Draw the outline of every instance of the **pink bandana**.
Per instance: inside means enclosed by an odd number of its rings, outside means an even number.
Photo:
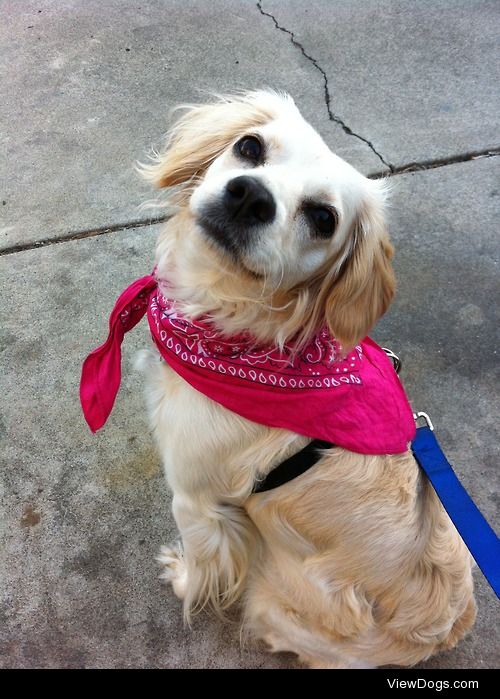
[[[104,425],[112,409],[121,379],[121,343],[125,334],[137,324],[146,312],[153,338],[161,355],[171,368],[197,390],[232,411],[254,422],[291,431],[316,439],[324,440],[358,453],[371,454],[404,453],[415,434],[413,415],[400,381],[384,351],[368,337],[344,358],[340,357],[338,344],[325,329],[319,332],[304,351],[292,359],[289,347],[283,352],[272,346],[257,346],[250,336],[224,337],[207,321],[189,321],[178,312],[174,301],[163,296],[154,277],[150,275],[133,282],[118,298],[110,318],[110,331],[107,341],[88,356],[83,364],[80,395],[84,415],[93,433]]]

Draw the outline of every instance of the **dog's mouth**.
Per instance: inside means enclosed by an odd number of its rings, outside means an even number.
[[[248,274],[257,279],[263,278],[262,274],[251,269],[246,265],[243,259],[243,255],[247,247],[241,235],[237,235],[228,227],[223,226],[220,222],[214,221],[212,217],[202,215],[197,218],[197,223],[207,239],[219,251],[226,253],[234,264],[241,268]]]
[[[235,257],[238,255],[239,251],[233,236],[231,236],[229,231],[224,228],[221,224],[206,216],[202,216],[198,218],[197,223],[206,235],[214,242]]]

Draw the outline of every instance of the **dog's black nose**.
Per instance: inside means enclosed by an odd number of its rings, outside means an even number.
[[[276,205],[273,197],[269,191],[255,178],[248,176],[240,176],[230,180],[227,184],[224,196],[224,202],[226,209],[233,220],[249,225],[253,225],[271,222],[274,218],[276,210]]]

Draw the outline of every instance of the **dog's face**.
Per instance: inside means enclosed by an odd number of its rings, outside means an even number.
[[[249,129],[235,139],[209,166],[200,184],[194,189],[189,205],[202,233],[252,273],[268,277],[285,286],[291,286],[308,278],[331,257],[340,267],[343,256],[349,253],[348,235],[365,195],[367,180],[330,151],[319,136],[300,115],[293,104],[284,103],[283,113],[262,126]]]
[[[360,339],[384,310],[392,297],[394,282],[389,261],[392,253],[384,226],[383,207],[385,192],[383,183],[367,179],[331,151],[316,132],[303,118],[289,96],[261,91],[209,105],[191,107],[172,130],[167,147],[154,165],[147,168],[146,175],[160,187],[177,187],[177,200],[192,222],[192,233],[240,270],[242,280],[248,275],[275,289],[290,290],[308,286],[312,291],[311,312],[330,324],[332,330],[348,345]]]

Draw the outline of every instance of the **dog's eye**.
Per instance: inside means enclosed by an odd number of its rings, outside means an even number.
[[[315,207],[309,206],[304,210],[307,216],[313,225],[319,237],[324,238],[330,238],[334,233],[337,222],[337,215],[333,210],[323,207]]]
[[[263,150],[262,145],[258,138],[251,136],[245,136],[237,142],[235,147],[238,154],[242,157],[255,163],[261,159]]]

